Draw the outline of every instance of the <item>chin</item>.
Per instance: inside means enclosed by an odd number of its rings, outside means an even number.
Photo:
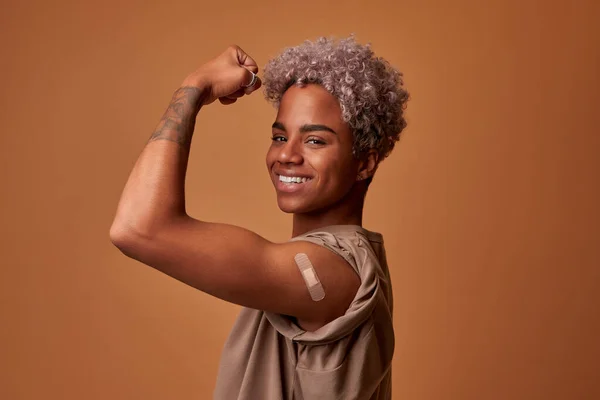
[[[285,213],[292,214],[301,213],[303,208],[296,205],[290,204],[288,202],[284,202],[278,201],[278,206],[281,211]]]
[[[309,212],[314,211],[314,207],[310,207],[310,206],[300,201],[295,200],[288,200],[278,199],[278,205],[279,209],[285,213],[292,214],[300,214]]]

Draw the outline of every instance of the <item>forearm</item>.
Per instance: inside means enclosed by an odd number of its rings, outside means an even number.
[[[151,236],[162,226],[172,220],[186,215],[184,187],[190,149],[196,117],[202,103],[203,91],[196,87],[181,87],[174,93],[170,104],[137,161],[123,190],[112,229],[116,231],[140,234],[146,236]]]

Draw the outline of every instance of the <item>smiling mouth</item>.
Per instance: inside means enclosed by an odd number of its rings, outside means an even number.
[[[309,181],[313,178],[288,176],[278,175],[278,180],[283,183],[288,184],[301,184]]]

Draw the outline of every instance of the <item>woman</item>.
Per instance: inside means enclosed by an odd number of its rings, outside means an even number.
[[[242,96],[251,94],[262,85],[256,61],[235,45],[188,76],[175,93],[168,108],[133,169],[125,187],[110,232],[111,240],[123,253],[215,297],[244,306],[223,351],[214,397],[220,399],[389,399],[391,395],[391,361],[394,347],[391,288],[382,235],[362,228],[362,211],[366,192],[379,163],[389,154],[405,125],[403,109],[409,95],[402,87],[401,74],[351,37],[337,42],[323,38],[290,48],[268,63],[264,75],[266,97],[279,109],[272,127],[272,143],[266,157],[267,169],[275,187],[280,210],[293,214],[292,238],[286,243],[273,243],[241,227],[200,221],[185,214],[184,181],[196,116],[200,109],[216,100],[229,105]]]

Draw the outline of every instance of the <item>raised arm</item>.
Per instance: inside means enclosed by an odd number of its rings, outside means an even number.
[[[224,104],[232,103],[245,94],[250,94],[261,86],[258,79],[253,87],[245,88],[241,87],[251,81],[251,75],[259,70],[256,63],[240,49],[232,46],[219,57],[204,65],[185,79],[181,87],[176,90],[168,107],[133,169],[122,194],[113,226],[111,230],[111,238],[134,232],[139,235],[152,235],[155,231],[171,221],[185,216],[184,185],[189,153],[197,114],[202,107],[213,102],[218,98]]]
[[[218,99],[224,104],[230,104],[258,89],[261,83],[259,78],[249,87],[258,68],[253,59],[235,45],[187,77],[180,88],[176,90],[169,106],[136,163],[124,188],[110,232],[110,239],[124,254],[209,294],[240,305],[295,316],[307,327],[314,329],[343,314],[352,300],[360,283],[358,277],[342,258],[323,248],[308,242],[272,243],[249,231],[235,226],[200,221],[187,215],[185,206],[184,183],[196,117],[200,109]],[[313,264],[326,292],[325,298],[318,302],[312,300],[294,259],[296,253],[306,253]]]

